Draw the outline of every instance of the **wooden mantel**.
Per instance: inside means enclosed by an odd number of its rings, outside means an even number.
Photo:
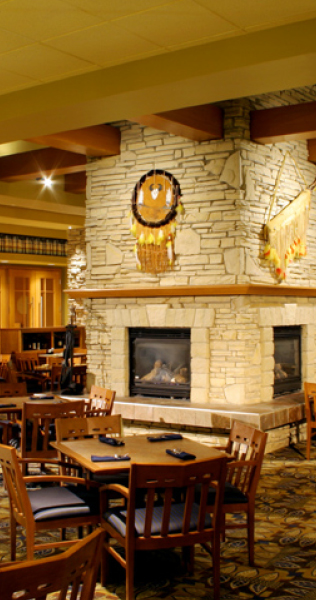
[[[130,298],[153,297],[192,296],[226,296],[233,295],[280,296],[316,297],[316,288],[287,286],[282,284],[278,285],[242,284],[233,284],[231,285],[182,286],[165,287],[129,288],[77,289],[63,290],[68,294],[70,298],[89,298],[93,299],[110,298]]]

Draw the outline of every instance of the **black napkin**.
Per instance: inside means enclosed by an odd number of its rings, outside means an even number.
[[[129,461],[131,457],[127,456],[116,456],[118,457],[112,456],[103,456],[91,455],[91,461],[94,462],[108,462],[125,461]]]
[[[16,407],[16,404],[10,403],[5,403],[7,404],[1,403],[0,404],[0,409],[3,408],[11,408]]]
[[[167,433],[157,436],[150,436],[146,438],[151,442],[167,441],[172,440],[176,440],[183,439],[183,437],[181,434],[173,433]]]
[[[196,456],[192,454],[188,453],[184,451],[181,451],[166,449],[166,453],[182,460],[192,460],[196,459]]]
[[[105,443],[112,446],[124,446],[125,444],[123,441],[115,438],[106,437],[101,435],[99,437],[99,441],[103,443]]]

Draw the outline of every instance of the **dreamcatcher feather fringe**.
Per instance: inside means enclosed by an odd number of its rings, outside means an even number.
[[[160,228],[155,228],[145,227],[137,222],[132,223],[131,231],[137,240],[134,249],[137,268],[142,271],[152,273],[161,273],[171,269],[174,263],[175,256],[174,249],[174,241],[176,230],[176,222],[173,221]]]

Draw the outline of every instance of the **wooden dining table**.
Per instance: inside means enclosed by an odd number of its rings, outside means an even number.
[[[26,396],[18,396],[10,397],[12,396],[4,397],[0,397],[0,414],[9,411],[9,404],[12,409],[14,409],[22,411],[23,405],[26,402],[34,402],[34,403],[38,402],[50,404],[58,404],[66,402],[69,402],[69,400],[65,398],[60,398],[59,396],[55,396],[51,399],[39,398],[32,400],[30,395]]]
[[[216,458],[224,454],[215,448],[207,446],[197,441],[184,437],[182,439],[150,442],[147,434],[136,435],[126,436],[119,438],[124,442],[124,446],[113,446],[103,443],[97,438],[89,438],[77,440],[71,440],[59,442],[53,442],[50,444],[63,455],[71,459],[79,464],[86,470],[95,474],[107,473],[128,472],[132,463],[159,464],[183,464],[183,460],[173,457],[166,453],[166,449],[177,449],[194,455],[196,458],[188,462]],[[125,455],[126,453],[131,460],[103,462],[94,462],[90,459],[92,455],[101,456],[106,456]]]

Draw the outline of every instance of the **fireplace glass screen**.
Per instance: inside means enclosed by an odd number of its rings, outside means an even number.
[[[183,329],[131,328],[129,332],[130,336],[130,396],[140,395],[147,396],[188,399],[190,398],[190,329]]]
[[[296,391],[301,389],[301,327],[274,327],[274,357],[275,361],[274,374],[274,393],[277,394],[287,392]]]

